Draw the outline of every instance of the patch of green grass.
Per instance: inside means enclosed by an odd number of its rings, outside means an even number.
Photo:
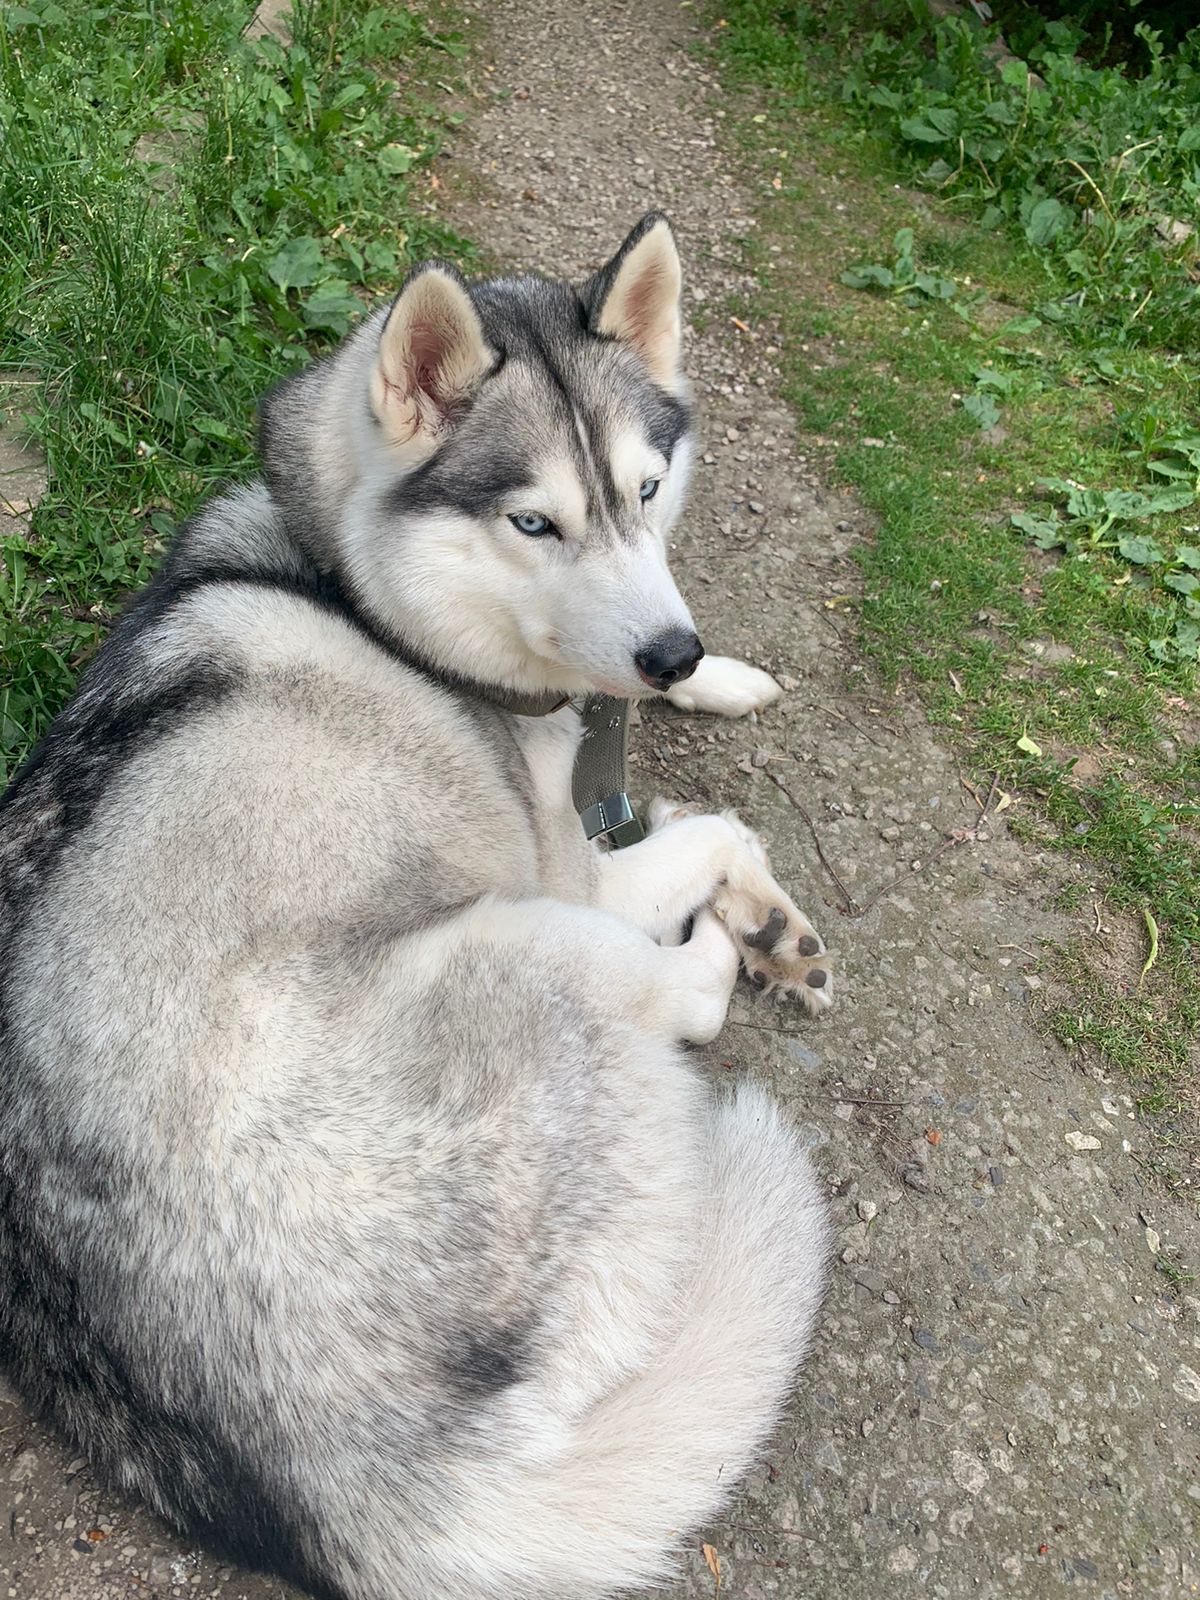
[[[1179,1095],[1200,1041],[1200,706],[1195,658],[1200,595],[1191,581],[1200,540],[1195,429],[1196,342],[1173,350],[1171,330],[1190,326],[1197,295],[1131,340],[1103,296],[1091,316],[1046,316],[1064,290],[1063,263],[1013,215],[1011,226],[995,225],[945,191],[924,197],[895,182],[906,161],[881,106],[880,135],[863,127],[857,89],[845,87],[863,59],[861,37],[837,33],[840,3],[820,13],[835,24],[812,55],[804,17],[760,0],[729,0],[711,36],[730,78],[756,86],[737,123],[752,170],[761,174],[760,228],[750,249],[759,285],[756,301],[731,308],[747,323],[771,318],[789,398],[814,448],[877,515],[878,533],[860,555],[865,579],[858,638],[885,680],[915,685],[931,716],[1013,799],[1008,815],[1019,830],[1095,863],[1105,883],[1100,893],[1141,932],[1147,910],[1161,932],[1156,966],[1138,981],[1146,950],[1126,952],[1130,970],[1115,976],[1085,939],[1063,957],[1063,971],[1087,1003],[1054,1021],[1060,1037],[1100,1049],[1142,1082],[1156,1107]],[[950,84],[966,45],[936,30],[920,72]],[[1179,138],[1179,103],[1167,96],[1162,137]]]
[[[413,82],[443,76],[462,47],[453,32],[437,33],[413,11],[356,0],[300,0],[292,20],[292,43],[242,37],[254,7],[234,0],[188,0],[136,8],[110,0],[67,7],[50,0],[0,6],[0,371],[38,380],[0,391],[0,407],[20,408],[47,458],[49,485],[26,538],[6,537],[0,550],[3,674],[0,678],[0,777],[15,766],[69,692],[76,672],[126,593],[144,582],[171,531],[219,481],[250,470],[255,401],[270,384],[349,327],[366,298],[393,289],[412,258],[434,252],[461,257],[467,247],[441,229],[425,200],[424,166],[435,151],[448,114]],[[398,90],[393,64],[402,63],[408,87]]]

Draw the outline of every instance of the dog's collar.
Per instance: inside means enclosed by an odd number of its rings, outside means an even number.
[[[612,848],[620,848],[640,841],[644,835],[627,792],[629,701],[600,694],[586,696],[579,708],[583,729],[573,772],[573,799],[587,838],[604,838]]]
[[[576,702],[583,726],[572,777],[573,800],[588,840],[603,839],[612,848],[622,848],[645,837],[627,790],[629,700],[593,693]],[[539,718],[553,714],[572,702],[572,698],[555,691],[528,693],[464,679],[441,672],[419,658],[409,657],[410,665],[445,687],[514,715]]]
[[[638,842],[644,835],[627,791],[629,701],[597,693],[576,702],[583,726],[573,772],[572,787],[574,803],[588,840],[602,838],[614,849]],[[533,717],[548,716],[568,705],[572,698],[551,692],[535,695],[490,688],[472,691],[487,702],[514,715]]]

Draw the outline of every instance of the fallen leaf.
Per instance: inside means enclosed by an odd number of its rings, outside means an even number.
[[[704,1543],[701,1547],[705,1561],[715,1580],[717,1591],[721,1588],[721,1565],[720,1558],[715,1548],[710,1544]]]
[[[1016,748],[1036,758],[1041,758],[1043,753],[1040,746],[1025,733],[1016,743]]]
[[[94,1527],[88,1531],[86,1536],[89,1541],[96,1543],[104,1541],[108,1536],[103,1530],[97,1527]]]
[[[995,809],[997,813],[1004,811],[1012,805],[1012,796],[1007,792],[1001,790]]]
[[[1147,1245],[1151,1253],[1155,1255],[1159,1255],[1161,1244],[1160,1236],[1157,1231],[1151,1227],[1147,1226],[1145,1230],[1145,1236]]]
[[[942,1134],[940,1130],[931,1127],[926,1129],[925,1133],[925,1137],[928,1143],[933,1146],[939,1145],[942,1140]]]

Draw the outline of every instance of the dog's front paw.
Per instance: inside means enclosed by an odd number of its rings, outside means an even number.
[[[736,830],[750,857],[743,870],[732,871],[715,893],[712,904],[738,946],[747,975],[763,992],[778,989],[787,995],[801,1000],[814,1015],[826,1010],[832,1003],[831,962],[821,937],[771,876],[763,842],[734,813],[725,813],[725,820]]]
[[[755,986],[766,992],[777,989],[792,998],[800,999],[813,1014],[820,1014],[832,1004],[831,960],[818,934],[785,896],[779,895],[779,904],[771,905],[755,897],[727,890],[719,892],[713,904],[739,946],[745,970]]]
[[[706,656],[700,662],[694,674],[668,691],[667,699],[686,713],[696,711],[736,718],[765,709],[782,695],[783,689],[768,673],[739,660],[717,656]]]

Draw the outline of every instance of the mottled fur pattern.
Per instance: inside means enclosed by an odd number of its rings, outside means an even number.
[[[817,1187],[796,1138],[758,1088],[715,1096],[679,1048],[719,1030],[741,957],[824,1005],[823,950],[737,819],[658,812],[645,843],[609,856],[585,843],[569,797],[579,717],[515,715],[514,694],[642,691],[664,639],[695,638],[664,554],[686,484],[692,420],[678,365],[678,264],[668,226],[652,215],[583,291],[524,277],[467,286],[448,268],[427,268],[334,354],[273,395],[263,414],[265,480],[217,498],[181,533],[160,575],[130,608],[0,809],[0,1357],[34,1408],[57,1421],[103,1474],[232,1557],[339,1600],[581,1600],[656,1577],[682,1532],[712,1514],[775,1424],[819,1307],[826,1233]],[[755,669],[709,657],[684,686],[691,705],[737,715],[779,692]]]

